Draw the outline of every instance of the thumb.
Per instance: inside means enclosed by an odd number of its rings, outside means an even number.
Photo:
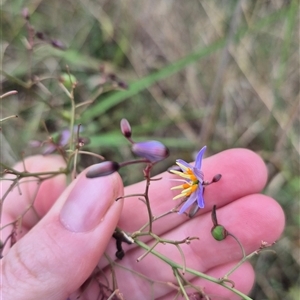
[[[123,184],[117,173],[104,177],[92,179],[86,179],[84,170],[78,177],[62,194],[51,209],[37,225],[13,246],[2,260],[2,296],[6,299],[22,300],[29,299],[65,299],[84,282],[94,269],[105,250],[119,219],[123,204],[123,200],[116,202],[116,198],[123,195]]]

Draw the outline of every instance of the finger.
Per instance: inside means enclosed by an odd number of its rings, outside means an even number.
[[[204,295],[209,297],[209,299],[220,300],[238,300],[242,298],[223,286],[210,281],[203,278],[196,278],[190,282],[195,286],[201,288]],[[247,262],[242,265],[234,272],[227,278],[233,282],[234,282],[234,288],[245,295],[249,294],[250,291],[253,285],[255,276],[254,271],[250,263]],[[207,271],[206,275],[216,278],[221,278],[229,271],[237,265],[238,261],[230,263],[211,269]],[[190,297],[190,299],[201,299],[202,294],[197,293],[194,289],[186,288],[186,290]],[[174,299],[176,292],[174,291],[156,300],[163,300]],[[226,283],[226,285],[230,285],[230,283]],[[183,298],[177,298],[180,299],[185,299]]]
[[[214,203],[217,207],[221,207],[239,198],[249,194],[260,192],[263,188],[267,179],[267,173],[265,165],[261,158],[251,151],[244,149],[233,149],[227,150],[208,158],[203,161],[203,170],[205,180],[211,180],[215,174],[223,174],[220,181],[207,187],[204,196],[206,205],[205,208],[200,210],[200,215],[212,209]],[[170,179],[176,176],[166,173],[157,176],[163,179],[151,182],[149,196],[153,215],[157,216],[172,209],[178,202],[170,200],[176,195],[175,191],[170,191],[171,187],[179,183],[175,184]],[[123,229],[129,232],[135,231],[145,224],[149,218],[146,206],[136,197],[125,198],[125,202],[119,226]],[[168,217],[168,223],[164,220],[155,222],[153,231],[157,234],[160,234],[174,228],[188,219],[185,215],[178,216],[176,213]],[[125,193],[127,195],[134,194],[138,192],[144,193],[145,187],[145,181],[126,188]]]
[[[238,238],[247,253],[249,253],[259,249],[262,240],[271,243],[278,239],[284,228],[284,215],[280,206],[272,199],[263,195],[248,195],[223,207],[217,211],[219,223]],[[182,240],[187,237],[199,236],[199,241],[193,240],[189,245],[183,244],[180,246],[185,256],[186,266],[205,273],[209,270],[228,263],[242,259],[242,252],[238,244],[232,237],[228,236],[225,240],[220,242],[213,239],[210,233],[213,224],[212,223],[210,213],[207,213],[184,223],[179,227],[161,236],[161,238],[169,240]],[[153,255],[149,254],[139,262],[136,260],[145,253],[144,249],[136,248],[132,250],[128,250],[122,262],[122,267],[128,270],[134,270],[146,277],[162,282],[174,282],[174,275],[172,269],[164,262]],[[180,253],[174,245],[169,245],[159,244],[155,248],[159,253],[181,265],[185,265]],[[118,280],[120,290],[124,293],[125,297],[131,293],[131,286],[141,286],[145,285],[145,280],[138,278],[134,278],[134,282],[127,276],[122,280]],[[160,297],[166,294],[166,289],[159,286],[155,290],[155,297]],[[186,273],[186,277],[189,281],[193,279],[193,275]],[[118,274],[119,270],[116,270],[117,279],[122,278]],[[167,291],[170,292],[171,288]]]
[[[81,285],[92,272],[101,256],[104,252],[107,244],[118,221],[122,207],[122,202],[114,202],[115,198],[123,195],[123,188],[122,181],[117,173],[106,177],[88,180],[83,172],[63,193],[40,222],[12,247],[8,253],[3,259],[2,293],[5,299],[65,299]]]

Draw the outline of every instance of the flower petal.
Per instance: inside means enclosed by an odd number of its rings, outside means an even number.
[[[198,207],[200,208],[204,208],[205,206],[203,194],[204,190],[202,185],[199,185],[197,191],[194,193],[197,194],[197,199]]]
[[[180,214],[181,214],[185,212],[197,199],[197,194],[196,192],[190,195],[190,196],[181,208],[179,212],[177,213]]]
[[[177,159],[176,162],[181,168],[183,171],[186,171],[186,169],[191,169],[194,167],[192,166],[183,160],[181,159]],[[182,169],[183,166],[185,169]]]
[[[59,145],[63,147],[66,146],[70,138],[71,134],[70,135],[70,130],[68,129],[64,129],[61,133],[60,139],[59,141]]]
[[[204,146],[199,152],[197,155],[195,165],[194,169],[195,168],[201,170],[203,156],[206,149],[206,146]]]
[[[196,177],[199,181],[201,183],[203,182],[204,176],[203,172],[199,169],[193,168],[193,173],[194,173]]]

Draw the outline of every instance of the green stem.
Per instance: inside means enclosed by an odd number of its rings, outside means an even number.
[[[195,276],[200,277],[220,285],[234,293],[239,296],[244,300],[252,300],[251,298],[234,288],[227,285],[222,282],[222,279],[220,280],[195,270],[189,268],[185,268],[185,271]],[[150,250],[152,254],[168,264],[174,269],[176,268],[179,269],[183,270],[183,267],[167,257],[158,252],[154,250]],[[142,248],[149,251],[150,247],[149,246],[141,241],[135,239],[135,243]]]
[[[180,289],[186,300],[189,300],[189,298],[187,294],[181,281],[181,279],[178,272],[177,268],[174,268],[173,271],[175,274],[175,276],[180,287]]]
[[[70,134],[69,145],[69,149],[74,150],[74,141],[73,143],[74,137],[74,132],[75,114],[75,105],[73,89],[71,93],[70,92],[71,108],[71,112],[70,129]]]
[[[40,172],[36,173],[24,172],[20,172],[13,169],[9,168],[7,174],[11,174],[15,175],[19,177],[19,179],[27,177],[38,177],[48,175],[52,177],[54,175],[67,174],[68,172],[68,170],[66,169],[59,171]],[[39,178],[42,179],[47,179],[45,178]]]
[[[229,276],[239,267],[245,262],[251,258],[251,257],[257,253],[255,250],[254,252],[253,252],[248,255],[243,257],[240,262],[236,265],[228,272],[222,277],[226,279]]]

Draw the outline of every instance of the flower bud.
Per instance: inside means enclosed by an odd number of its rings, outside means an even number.
[[[40,31],[36,32],[36,37],[41,40],[45,40],[45,36],[43,32],[38,32]]]
[[[111,73],[107,75],[110,80],[115,81],[117,78],[116,74]]]
[[[90,167],[88,172],[86,173],[86,177],[89,178],[93,178],[110,175],[111,174],[119,170],[120,167],[118,163],[113,161],[106,161],[101,163],[91,166],[93,167]]]
[[[80,147],[84,147],[83,146],[88,144],[90,143],[90,139],[87,137],[79,137],[78,141],[77,141]]]
[[[169,151],[167,147],[160,142],[156,141],[144,141],[146,142],[142,142],[133,144],[132,149],[133,153],[134,153],[139,156],[145,158],[151,162],[156,162],[160,161],[164,159],[169,155]]]
[[[224,240],[227,237],[228,233],[226,229],[221,225],[216,225],[218,226],[214,226],[211,230],[211,233],[215,240],[220,241]]]
[[[132,133],[130,124],[129,123],[127,119],[122,119],[120,123],[121,131],[122,133],[126,138],[130,138]]]
[[[123,89],[128,89],[128,84],[123,81],[119,81],[117,82],[119,87]]]
[[[67,47],[59,40],[53,39],[55,40],[51,40],[51,45],[55,48],[62,50],[66,50]]]
[[[214,181],[214,183],[219,181],[221,179],[222,175],[220,174],[218,174],[214,176],[212,180],[213,183]]]
[[[115,254],[118,259],[122,260],[122,259],[125,255],[125,253],[123,249],[119,250],[115,253]]]

